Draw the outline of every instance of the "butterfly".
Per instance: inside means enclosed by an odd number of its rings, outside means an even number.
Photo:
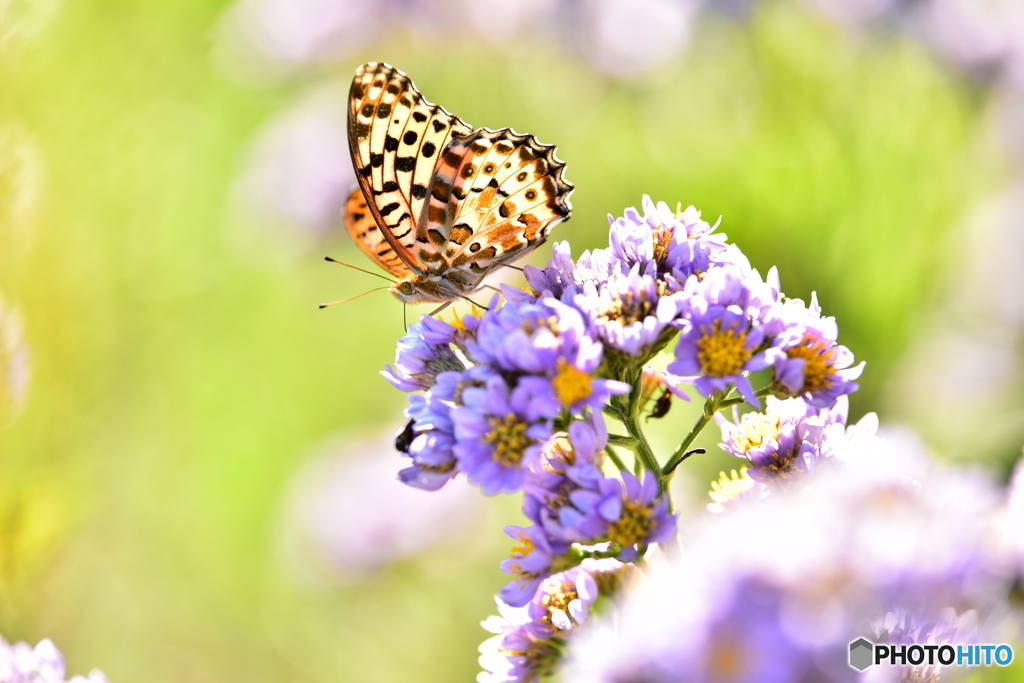
[[[371,62],[357,68],[350,90],[348,130],[352,161],[359,184],[348,199],[343,210],[346,226],[357,245],[374,261],[397,280],[388,288],[399,300],[409,304],[429,302],[448,304],[477,290],[487,275],[525,255],[542,244],[553,227],[570,216],[568,196],[574,187],[562,178],[565,164],[555,157],[555,146],[541,144],[531,135],[520,135],[509,129],[475,128],[424,98],[407,75],[385,63]]]

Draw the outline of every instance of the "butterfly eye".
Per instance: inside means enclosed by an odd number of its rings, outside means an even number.
[[[406,295],[412,295],[414,291],[414,287],[412,282],[408,280],[403,280],[398,285],[398,290],[401,294]]]

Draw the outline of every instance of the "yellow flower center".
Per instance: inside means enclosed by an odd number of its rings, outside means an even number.
[[[801,358],[805,360],[804,373],[804,384],[801,392],[813,392],[820,389],[827,389],[831,387],[833,380],[832,374],[835,366],[835,347],[827,348],[828,341],[815,338],[808,333],[799,345],[786,349],[786,353],[789,358]]]
[[[725,377],[738,373],[753,355],[751,350],[746,349],[746,330],[740,330],[735,327],[723,330],[720,321],[715,320],[710,330],[702,328],[704,335],[697,343],[698,349],[698,358],[703,374],[713,377]]]
[[[569,616],[569,603],[579,598],[578,594],[576,590],[575,583],[566,581],[556,586],[549,587],[545,586],[542,593],[541,602],[545,610],[542,620],[551,626],[551,616],[554,611],[560,610]]]
[[[709,494],[712,499],[717,502],[723,502],[732,500],[751,488],[754,482],[750,479],[745,470],[739,472],[733,470],[728,474],[722,471],[718,480],[711,483],[711,490]]]
[[[641,290],[636,293],[628,289],[617,296],[602,296],[602,300],[599,306],[599,318],[608,321],[617,321],[621,326],[626,326],[644,319],[654,313],[657,299],[649,300],[646,290]],[[663,296],[667,290],[667,286],[664,282],[659,280],[657,284],[657,296]]]
[[[453,313],[453,319],[449,324],[454,328],[460,333],[465,333],[466,329],[464,321],[464,316],[461,316],[457,313]]]
[[[760,447],[767,441],[778,439],[781,423],[779,417],[760,413],[748,413],[741,418],[737,433],[733,440],[736,447],[744,452]]]
[[[741,649],[731,642],[716,642],[712,647],[708,658],[709,668],[708,673],[711,680],[727,681],[740,680],[746,677],[746,669],[745,662],[741,655]]]
[[[493,460],[504,466],[514,466],[519,464],[526,448],[533,444],[533,440],[525,434],[529,425],[521,420],[513,413],[509,413],[503,418],[497,417],[490,419],[491,431],[483,440],[493,444],[494,450]]]
[[[592,383],[590,375],[579,370],[561,358],[558,361],[558,372],[552,383],[562,405],[568,407],[592,395]]]
[[[622,511],[618,520],[609,525],[608,539],[625,547],[636,544],[647,537],[652,526],[652,511],[644,505],[627,500],[623,502]]]

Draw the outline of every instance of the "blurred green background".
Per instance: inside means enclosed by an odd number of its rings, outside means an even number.
[[[252,28],[255,1],[233,7],[217,0],[0,2],[0,305],[20,316],[19,348],[27,349],[31,378],[23,397],[8,387],[0,416],[0,632],[9,640],[54,639],[76,674],[98,666],[114,681],[400,681],[472,679],[494,592],[506,581],[497,567],[511,545],[499,529],[519,519],[513,498],[481,501],[472,524],[419,554],[347,579],[294,527],[294,503],[309,494],[293,478],[317,454],[388,459],[396,472],[401,462],[387,446],[404,401],[378,374],[402,332],[402,306],[382,292],[322,312],[315,305],[376,287],[376,279],[322,262],[323,254],[372,268],[338,228],[335,193],[350,173],[343,145],[323,139],[328,188],[306,222],[273,210],[275,188],[244,180],[289,152],[286,144],[259,143],[297,108],[325,106],[343,130],[344,98],[353,69],[365,60],[386,60],[409,73],[427,97],[477,126],[510,127],[556,145],[575,189],[573,218],[554,233],[580,251],[606,245],[607,217],[639,204],[641,196],[698,207],[764,270],[776,265],[787,295],[806,299],[815,289],[826,313],[838,317],[842,342],[868,363],[851,413],[879,412],[883,424],[909,423],[935,451],[1007,471],[1024,438],[1016,394],[991,403],[984,417],[943,412],[902,368],[957,291],[971,209],[1011,185],[1014,172],[991,125],[992,89],[953,69],[929,48],[888,27],[851,29],[797,2],[762,2],[740,17],[711,12],[692,17],[678,48],[625,75],[601,65],[602,45],[572,40],[579,18],[556,11],[527,21],[520,32],[498,37],[452,25],[458,10],[443,3],[353,3],[377,19],[373,34],[346,8],[360,41],[349,49],[278,62],[238,47],[238,26]],[[708,479],[734,465],[724,454],[710,454],[692,466],[690,510],[702,507]],[[686,433],[697,408],[679,406],[654,428],[662,444]],[[362,527],[392,507],[383,492],[376,506],[327,522],[343,529]],[[282,172],[299,193],[320,180]],[[289,5],[279,3],[272,21],[289,23]]]

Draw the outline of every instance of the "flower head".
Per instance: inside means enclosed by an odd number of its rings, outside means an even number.
[[[864,363],[852,367],[853,355],[847,348],[836,342],[838,332],[834,317],[821,317],[816,297],[812,295],[811,304],[806,308],[801,300],[789,300],[776,308],[777,318],[771,323],[778,327],[774,346],[782,352],[776,356],[773,369],[775,383],[790,395],[803,397],[812,407],[831,408],[839,398],[857,390],[858,386],[854,381],[862,372]]]
[[[805,476],[814,466],[824,450],[827,426],[834,424],[844,425],[846,417],[846,402],[832,410],[820,410],[809,405],[801,399],[780,400],[769,395],[765,413],[747,413],[734,424],[729,422],[719,413],[715,417],[723,433],[722,449],[731,455],[745,459],[751,464],[746,472],[752,480],[771,486],[782,485],[788,480]]]
[[[465,369],[465,365],[452,349],[452,343],[456,338],[457,329],[447,323],[424,315],[419,322],[410,325],[408,332],[399,340],[394,369],[389,363],[381,373],[394,387],[406,392],[429,390],[442,372],[457,372]]]
[[[698,275],[710,269],[712,255],[726,247],[726,237],[700,218],[700,212],[691,206],[680,213],[673,212],[665,202],[654,203],[646,194],[642,199],[643,216],[634,207],[625,210],[623,217],[615,219],[609,216],[611,253],[628,269],[638,264],[648,273],[655,274],[666,283],[668,291],[679,291],[691,275]]]
[[[553,431],[549,419],[558,413],[559,406],[549,392],[547,383],[536,377],[522,377],[513,389],[500,375],[489,379],[484,387],[470,387],[462,391],[462,403],[450,409],[456,441],[453,449],[460,469],[472,483],[479,485],[487,496],[502,492],[512,492],[522,488],[526,470],[539,461],[544,444]]]

